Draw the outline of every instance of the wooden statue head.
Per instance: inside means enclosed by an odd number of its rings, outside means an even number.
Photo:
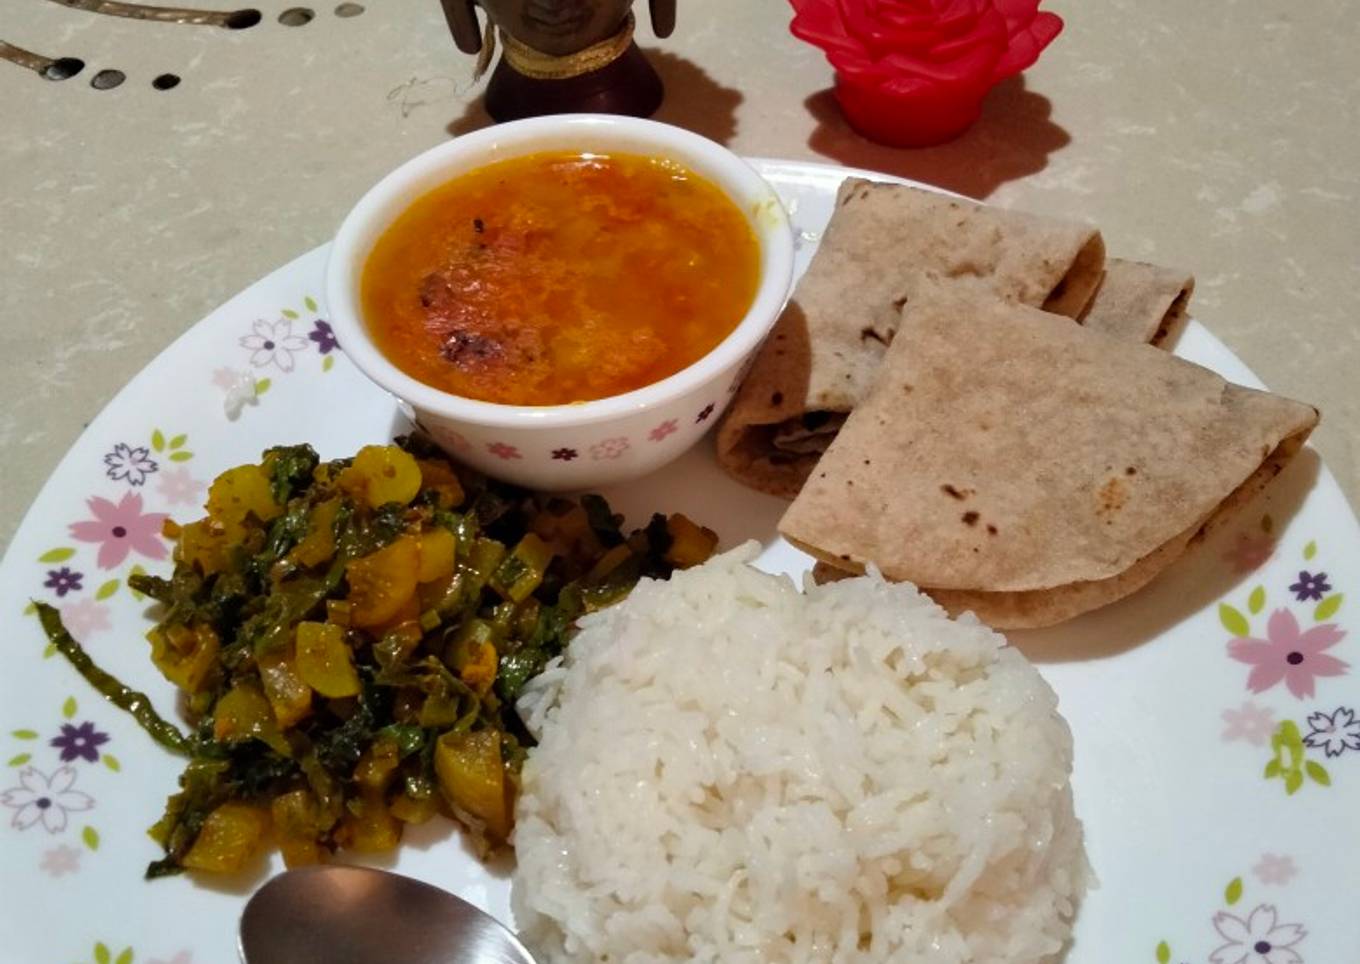
[[[479,2],[493,23],[508,34],[533,49],[552,56],[564,56],[578,52],[615,34],[632,4],[632,0],[441,0],[452,34],[459,49],[468,54],[480,52],[482,44],[482,33],[475,10]],[[649,0],[649,9],[654,32],[660,37],[668,37],[675,25],[675,0]]]

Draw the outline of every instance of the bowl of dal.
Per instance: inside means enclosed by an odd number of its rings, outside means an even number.
[[[409,160],[374,186],[344,219],[330,253],[325,291],[333,325],[344,351],[368,377],[409,406],[419,426],[457,458],[493,476],[537,489],[572,490],[617,483],[652,472],[681,455],[715,423],[786,301],[792,280],[793,246],[788,216],[771,187],[737,155],[699,135],[662,123],[608,115],[559,115],[509,123],[459,137]]]

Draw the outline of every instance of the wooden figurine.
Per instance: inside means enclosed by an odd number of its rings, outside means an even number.
[[[486,91],[486,111],[499,122],[535,115],[582,111],[650,116],[660,104],[664,94],[661,79],[633,40],[632,0],[441,0],[453,38],[462,52],[479,55],[479,72],[490,62],[498,34],[503,53]],[[659,38],[669,36],[675,25],[675,0],[648,0],[653,30]],[[476,8],[480,2],[488,18],[485,35],[479,25]]]

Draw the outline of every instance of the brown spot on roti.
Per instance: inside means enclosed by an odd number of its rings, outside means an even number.
[[[941,486],[941,491],[953,498],[957,500],[963,500],[967,497],[961,491],[951,484],[946,483]]]
[[[1097,514],[1109,517],[1123,508],[1127,501],[1128,494],[1125,485],[1117,477],[1110,477],[1097,492]]]
[[[987,532],[991,535],[998,535],[998,530],[996,526],[989,523],[986,527]]]
[[[968,511],[963,514],[961,518],[964,523],[969,526],[975,526],[980,517],[978,512],[974,511]]]

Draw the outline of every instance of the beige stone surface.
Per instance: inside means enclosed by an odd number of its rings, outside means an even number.
[[[1360,76],[1354,60],[1360,37],[1351,0],[1230,0],[1209,4],[1170,0],[1048,0],[1068,27],[1024,79],[995,90],[977,127],[949,146],[900,152],[868,144],[846,128],[826,90],[832,75],[819,52],[789,37],[784,0],[682,0],[676,34],[662,43],[640,30],[670,88],[660,118],[687,125],[748,154],[832,160],[909,176],[1000,203],[1089,218],[1101,224],[1113,253],[1189,266],[1200,278],[1194,312],[1276,390],[1320,404],[1325,416],[1314,441],[1354,502],[1360,502],[1360,325]],[[104,403],[180,332],[252,281],[327,238],[353,201],[381,174],[416,152],[483,123],[469,64],[451,45],[436,0],[366,0],[364,14],[343,20],[325,2],[308,25],[288,28],[275,19],[286,3],[259,3],[266,19],[245,31],[125,21],[34,2],[0,22],[0,39],[48,53],[82,57],[90,65],[75,79],[55,83],[0,62],[0,412],[0,544],[7,538],[63,452]],[[123,69],[128,82],[105,92],[88,85],[95,69]],[[164,71],[183,76],[173,91],[153,91],[149,80]]]

